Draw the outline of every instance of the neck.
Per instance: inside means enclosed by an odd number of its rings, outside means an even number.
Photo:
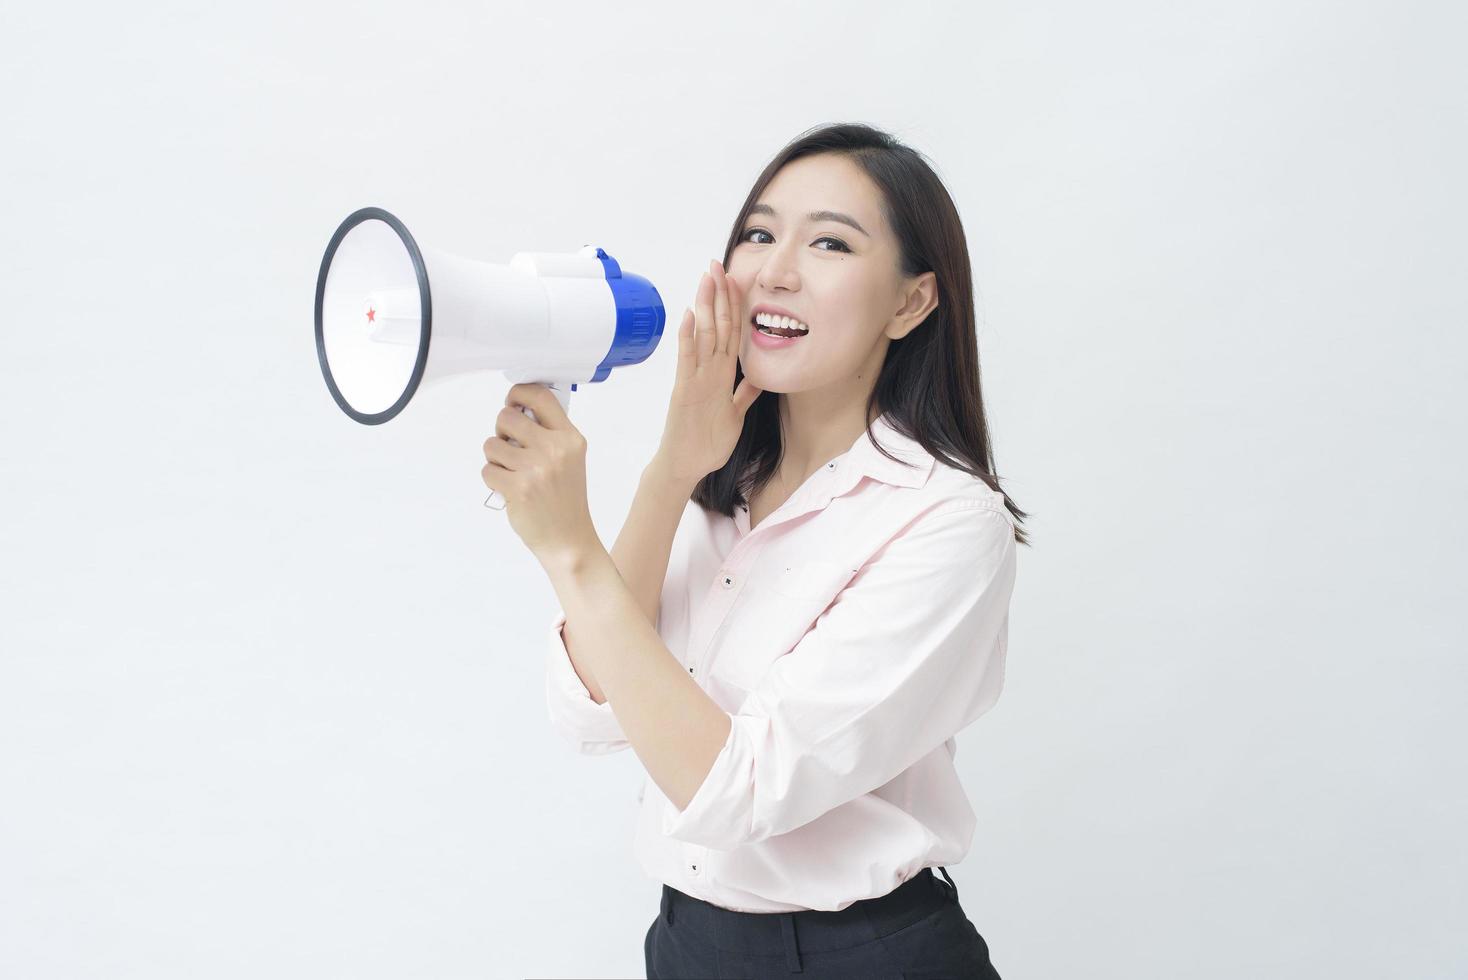
[[[848,451],[867,428],[881,413],[877,406],[864,419],[865,395],[860,403],[832,410],[808,397],[811,393],[799,393],[793,397],[787,393],[780,396],[782,456],[776,477],[783,486],[798,487],[820,467]]]

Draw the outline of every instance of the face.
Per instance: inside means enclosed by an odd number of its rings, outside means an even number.
[[[937,304],[934,273],[908,278],[900,274],[898,242],[882,216],[880,191],[857,165],[839,154],[816,154],[787,163],[769,182],[741,230],[725,268],[742,290],[740,361],[744,374],[763,390],[797,396],[813,409],[830,411],[847,404],[863,402],[874,384],[889,344],[917,326]],[[753,311],[763,303],[779,307],[810,328],[804,337],[776,348],[763,348],[753,340]],[[860,230],[831,217],[810,218],[814,211],[838,212],[854,219]]]

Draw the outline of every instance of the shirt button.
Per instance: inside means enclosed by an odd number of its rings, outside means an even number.
[[[827,464],[827,469],[831,469],[835,468],[836,464],[835,462],[832,462]]]
[[[732,588],[733,578],[727,574],[722,576],[721,583],[725,589]]]
[[[696,864],[692,864],[690,873],[696,875],[698,872],[698,867]]]

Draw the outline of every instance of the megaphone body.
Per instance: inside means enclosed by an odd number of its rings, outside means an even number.
[[[517,253],[506,266],[420,247],[400,220],[383,209],[371,207],[355,211],[338,226],[321,261],[315,300],[315,333],[320,366],[333,399],[348,416],[364,424],[380,424],[397,416],[421,387],[471,371],[499,370],[513,383],[541,383],[552,389],[565,409],[577,384],[604,381],[615,368],[643,362],[657,347],[667,317],[658,292],[649,280],[626,271],[601,248],[589,245],[574,253]]]

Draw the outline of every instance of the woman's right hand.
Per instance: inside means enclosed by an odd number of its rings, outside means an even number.
[[[701,278],[693,310],[686,310],[678,334],[678,365],[663,435],[655,460],[667,477],[692,486],[709,473],[721,468],[729,459],[742,431],[745,413],[762,392],[746,375],[736,392],[732,390],[744,319],[742,293],[717,260],[710,260],[710,270]]]

